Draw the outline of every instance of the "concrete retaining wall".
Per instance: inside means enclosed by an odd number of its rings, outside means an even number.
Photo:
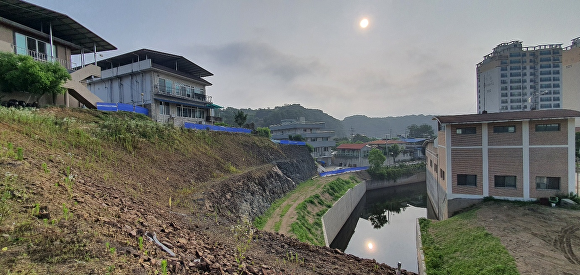
[[[418,270],[418,274],[421,275],[427,275],[426,270],[425,258],[424,253],[422,246],[422,239],[419,221],[417,218],[416,223],[416,244],[417,252]]]
[[[348,218],[366,192],[366,182],[363,181],[345,193],[345,195],[335,202],[333,206],[326,213],[322,218],[322,225],[326,246],[329,246],[337,235]]]
[[[416,174],[408,177],[404,177],[400,178],[395,181],[389,180],[367,180],[366,187],[367,190],[370,190],[382,188],[395,186],[412,183],[421,182],[425,181],[426,179],[426,173],[424,172],[420,172]]]

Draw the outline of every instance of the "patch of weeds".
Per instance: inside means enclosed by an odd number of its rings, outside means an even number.
[[[51,173],[50,172],[50,171],[47,166],[46,162],[43,162],[41,166],[45,174]]]
[[[139,236],[138,241],[139,250],[143,250],[143,237],[141,236]]]
[[[20,161],[24,160],[23,159],[23,155],[24,149],[22,147],[18,147],[17,150],[16,159]]]
[[[252,241],[255,230],[251,226],[251,225],[248,221],[244,221],[244,222],[231,227],[231,231],[233,232],[236,245],[236,250],[235,259],[238,264],[240,271],[243,263],[246,257],[246,253]]]
[[[161,263],[161,270],[163,275],[167,275],[168,274],[167,265],[167,260],[162,260]]]
[[[63,203],[63,208],[62,206],[63,213],[63,217],[64,217],[67,222],[70,217],[71,219],[73,215],[67,207],[65,203]]]

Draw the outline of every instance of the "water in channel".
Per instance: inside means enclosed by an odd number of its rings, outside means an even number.
[[[374,259],[378,262],[384,263],[396,268],[398,262],[402,263],[402,268],[409,271],[418,272],[416,242],[416,218],[427,217],[427,198],[425,182],[416,183],[367,191],[329,247],[339,249],[347,253],[363,258]]]

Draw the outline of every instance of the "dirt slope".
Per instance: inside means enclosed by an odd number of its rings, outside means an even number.
[[[73,109],[45,109],[35,112],[0,109],[0,274],[158,274],[166,270],[173,274],[391,274],[395,271],[386,265],[344,254],[327,248],[311,246],[277,234],[249,230],[230,204],[241,205],[237,198],[233,183],[260,178],[256,171],[274,169],[280,160],[287,165],[278,170],[291,170],[299,166],[283,162],[308,153],[302,148],[275,145],[268,140],[247,135],[184,130],[152,125],[143,117],[120,113],[110,113]],[[148,238],[153,235],[176,255],[171,256]],[[233,195],[223,194],[220,190],[230,190]],[[290,178],[300,175],[286,175]],[[256,187],[257,192],[265,191]]]

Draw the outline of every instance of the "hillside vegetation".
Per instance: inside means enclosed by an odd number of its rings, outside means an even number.
[[[155,123],[143,115],[76,109],[49,108],[37,110],[0,108],[0,274],[164,274],[238,273],[253,274],[336,274],[347,272],[354,274],[395,274],[391,268],[371,260],[362,259],[323,247],[315,247],[281,235],[254,230],[247,221],[306,177],[314,164],[305,147],[276,145],[267,139],[249,135],[187,130]],[[152,241],[155,236],[165,248]],[[271,186],[282,186],[282,191]]]

